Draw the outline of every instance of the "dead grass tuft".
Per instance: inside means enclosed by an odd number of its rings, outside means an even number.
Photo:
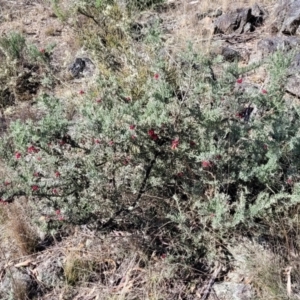
[[[5,228],[6,238],[13,244],[17,247],[18,251],[21,255],[27,255],[31,254],[35,252],[39,241],[38,235],[34,228],[30,222],[26,214],[26,210],[22,208],[18,203],[13,203],[6,206],[7,212],[7,216],[8,216]]]

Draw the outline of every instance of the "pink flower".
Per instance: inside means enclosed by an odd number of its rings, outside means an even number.
[[[34,172],[33,175],[35,177],[40,177],[42,175],[38,172]]]
[[[40,160],[43,158],[39,157],[37,159],[38,161],[42,161]]]
[[[133,130],[137,127],[135,125],[131,125],[129,126],[130,130]]]
[[[206,169],[212,167],[212,163],[209,161],[202,161],[201,163],[202,167]]]
[[[108,143],[110,146],[114,145],[114,142],[113,141],[109,141]]]
[[[64,219],[65,218],[61,215],[59,215],[57,219],[60,221],[63,221]]]
[[[5,181],[4,184],[6,186],[10,185],[11,183],[12,182]]]
[[[244,81],[242,80],[244,79],[240,78],[235,81],[239,84],[240,84]]]
[[[5,200],[1,199],[0,200],[0,204],[4,205],[8,204]]]
[[[263,89],[262,88],[262,93],[265,94],[269,93],[266,91],[268,90]]]
[[[60,175],[60,172],[56,171],[55,173],[55,177],[60,177],[61,173]]]
[[[39,153],[37,152],[41,151],[33,146],[31,146],[27,148],[27,152],[32,154],[33,153]]]
[[[129,96],[124,99],[129,102],[131,101],[131,96],[130,98]]]
[[[102,101],[102,99],[97,99],[96,101],[97,103],[101,103]]]
[[[96,144],[100,144],[100,140],[98,139],[93,139],[93,143]]]
[[[172,141],[171,149],[174,150],[178,147],[179,143],[179,139],[177,138]]]
[[[55,187],[52,191],[53,194],[58,194],[57,188],[56,190]]]
[[[148,132],[148,134],[152,140],[157,140],[158,138],[158,136],[153,129],[150,129]]]
[[[15,154],[15,158],[18,159],[20,159],[22,155],[21,154],[20,152],[16,152]]]
[[[133,140],[137,138],[135,137],[137,136],[133,135],[131,137]]]
[[[37,185],[34,185],[31,187],[32,191],[36,191],[40,189],[39,188]]]
[[[86,93],[82,90],[81,89],[78,93],[81,95],[85,94]]]
[[[159,74],[157,73],[155,73],[153,77],[153,78],[157,80],[158,78],[159,80]]]
[[[38,51],[40,51],[40,53],[44,54],[45,53],[45,49],[43,48],[42,48]]]
[[[56,215],[60,215],[61,213],[60,209],[57,209],[55,212]]]
[[[292,178],[288,178],[287,180],[287,184],[292,185],[293,183],[293,182]]]

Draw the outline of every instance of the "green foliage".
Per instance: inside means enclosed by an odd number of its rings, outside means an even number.
[[[20,34],[15,32],[11,32],[11,33],[4,37],[0,38],[0,48],[1,50],[7,57],[8,58],[12,60],[16,59],[20,59],[22,57],[22,53],[25,47],[25,38]]]
[[[151,8],[156,5],[161,4],[165,2],[164,0],[147,0],[143,1],[137,0],[130,0],[128,1],[127,2],[127,8],[130,10],[143,10]]]
[[[66,108],[61,100],[47,95],[41,96],[38,100],[39,109],[45,114],[38,122],[12,123],[9,135],[1,139],[1,156],[12,169],[13,182],[9,187],[2,187],[3,198],[12,200],[16,195],[25,194],[31,198],[39,213],[60,209],[66,222],[75,224],[92,223],[103,229],[124,224],[130,220],[131,226],[138,227],[146,221],[152,224],[170,224],[160,232],[170,243],[169,250],[175,259],[180,257],[188,261],[195,255],[203,255],[207,250],[208,244],[226,239],[229,229],[233,232],[255,228],[256,220],[267,220],[274,215],[284,215],[299,204],[298,172],[299,168],[299,109],[284,101],[281,87],[285,79],[285,69],[289,66],[291,58],[277,52],[268,63],[272,81],[266,94],[258,90],[248,93],[238,91],[236,79],[242,72],[235,64],[225,69],[223,78],[216,81],[211,79],[211,66],[216,63],[198,55],[191,48],[182,54],[180,67],[171,65],[165,60],[158,59],[145,74],[141,93],[132,100],[131,92],[120,87],[117,77],[99,78],[97,84],[98,95],[87,94],[76,109],[75,119],[68,118]],[[256,112],[251,110],[249,121],[245,116],[248,108],[255,108]],[[143,216],[137,214],[137,210],[143,210]]]

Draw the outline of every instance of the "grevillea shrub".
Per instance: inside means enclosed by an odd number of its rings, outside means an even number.
[[[176,69],[177,86],[169,80],[168,71],[170,67],[166,61],[159,61],[151,66],[152,70],[143,88],[145,92],[140,98],[132,100],[130,93],[119,89],[116,78],[98,79],[99,96],[86,91],[73,119],[67,118],[67,112],[63,101],[48,95],[41,96],[37,102],[43,116],[38,122],[12,123],[8,132],[1,140],[1,158],[10,168],[10,184],[1,186],[2,200],[14,201],[18,195],[27,195],[37,211],[61,211],[65,222],[77,224],[94,223],[100,229],[116,226],[147,226],[161,228],[161,234],[171,253],[189,257],[198,251],[204,251],[208,245],[207,241],[224,240],[230,229],[240,230],[253,228],[257,222],[270,219],[275,215],[284,214],[299,204],[300,132],[299,108],[284,100],[283,86],[285,82],[285,71],[292,59],[277,52],[267,64],[270,75],[270,82],[264,94],[258,89],[245,91],[237,80],[248,70],[239,70],[235,64],[224,67],[223,77],[216,80],[211,75],[211,65],[215,63],[198,56],[190,50],[181,57],[183,63]]]

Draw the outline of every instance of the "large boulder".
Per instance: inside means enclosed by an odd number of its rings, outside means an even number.
[[[278,33],[282,33],[288,35],[294,35],[296,32],[300,24],[300,0],[280,0],[274,8],[272,17],[274,20],[271,25],[271,32],[274,34]]]
[[[230,34],[234,32],[239,34],[254,31],[256,27],[261,26],[268,15],[266,11],[256,4],[251,8],[240,8],[226,14],[224,14],[217,18],[215,22],[215,33]]]

